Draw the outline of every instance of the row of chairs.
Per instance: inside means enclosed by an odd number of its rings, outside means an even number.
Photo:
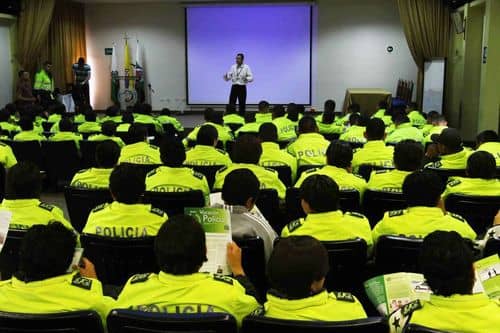
[[[238,333],[238,328],[235,318],[228,314],[220,313],[188,314],[164,314],[140,312],[122,309],[112,310],[107,319],[107,333],[125,333],[200,332],[223,333]],[[389,324],[386,318],[372,317],[364,319],[334,322],[304,321],[276,319],[252,315],[244,318],[240,332],[245,333],[271,332],[278,333],[389,333]],[[35,332],[54,333],[68,332],[81,333],[91,332],[98,333],[104,333],[101,320],[98,314],[92,311],[77,311],[63,313],[38,315],[26,314],[0,313],[0,332],[31,333]],[[447,333],[413,324],[406,326],[406,333]]]

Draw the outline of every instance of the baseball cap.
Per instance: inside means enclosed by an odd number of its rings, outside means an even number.
[[[460,148],[462,145],[462,139],[460,134],[458,130],[453,128],[446,128],[440,133],[442,134],[434,134],[431,136],[431,140],[435,143],[440,143],[449,148]]]

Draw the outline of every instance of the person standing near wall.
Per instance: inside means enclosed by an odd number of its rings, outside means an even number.
[[[91,67],[85,63],[85,59],[82,57],[78,58],[78,62],[72,65],[72,69],[74,74],[73,97],[75,104],[79,106],[84,104],[88,105],[90,104],[89,89],[89,82],[91,75]]]
[[[244,59],[244,53],[238,53],[236,57],[236,64],[232,65],[229,71],[223,77],[225,81],[232,81],[232,85],[230,94],[229,103],[231,105],[236,105],[236,101],[238,100],[239,106],[239,113],[242,117],[245,112],[246,104],[247,90],[246,86],[248,83],[253,81],[253,75],[249,66],[243,63]]]
[[[52,63],[49,61],[44,61],[43,67],[40,71],[36,73],[34,85],[33,89],[36,91],[35,94],[43,107],[46,108],[50,105],[54,103],[54,98],[53,94],[55,86],[53,77],[52,72]]]
[[[16,87],[16,105],[19,107],[23,107],[26,105],[30,105],[34,103],[37,99],[33,95],[32,87],[29,72],[21,69],[18,73],[18,81]]]

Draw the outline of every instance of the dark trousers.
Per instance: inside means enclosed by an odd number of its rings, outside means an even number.
[[[75,104],[79,106],[84,104],[88,105],[90,104],[89,91],[89,85],[88,83],[83,85],[78,84],[74,84],[73,87],[73,99],[75,103]]]
[[[236,85],[232,85],[230,94],[229,103],[231,105],[236,105],[236,101],[238,100],[239,106],[239,113],[242,117],[244,115],[246,106],[246,102],[247,92],[246,85],[238,85],[234,84]]]

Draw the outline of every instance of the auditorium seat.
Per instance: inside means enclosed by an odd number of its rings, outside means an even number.
[[[91,136],[94,135],[101,134],[101,132],[83,132],[85,133],[80,133],[83,139],[86,140]]]
[[[104,331],[100,317],[95,311],[76,311],[72,312],[65,312],[49,314],[32,314],[14,313],[0,312],[0,332],[13,333],[32,333],[36,332],[51,333],[84,333],[88,332],[97,333],[103,333]]]
[[[408,325],[407,325],[404,331],[406,333],[452,333],[446,331],[438,330],[422,326],[415,324],[410,324]]]
[[[364,143],[360,142],[356,142],[348,141],[349,144],[353,150],[357,149],[362,148],[364,147]]]
[[[120,138],[121,138],[123,142],[127,145],[128,144],[130,144],[130,139],[128,135],[128,132],[116,132],[115,135]]]
[[[317,168],[321,168],[325,165],[301,165],[303,166],[299,166],[297,172],[297,179],[299,179],[303,172],[308,170]]]
[[[281,149],[285,149],[291,142],[292,141],[279,141],[278,144],[280,148]]]
[[[232,240],[242,249],[242,265],[245,272],[249,279],[257,290],[261,299],[263,299],[267,290],[266,264],[263,240],[259,237],[246,237],[242,238],[236,238]]]
[[[176,332],[176,333],[189,332],[232,333],[237,333],[237,327],[236,320],[231,315],[224,313],[217,313],[173,314],[143,312],[121,309],[112,310],[107,319],[108,333],[130,333],[134,332],[147,333]]]
[[[188,167],[204,175],[207,180],[210,189],[212,189],[215,181],[215,176],[218,170],[224,167],[223,165],[212,165],[208,166],[194,165],[185,165]]]
[[[292,171],[290,167],[288,166],[266,166],[266,168],[275,170],[278,172],[278,176],[279,178],[283,183],[286,187],[290,187],[293,185],[292,182]]]
[[[38,166],[39,170],[44,170],[41,145],[38,141],[10,141],[9,145],[10,145],[16,158],[18,162],[27,161],[31,162]]]
[[[25,230],[9,230],[4,246],[0,254],[0,280],[6,280],[11,278],[12,274],[16,272],[18,264],[19,258],[19,251],[21,244],[22,239],[23,239],[26,232]]]
[[[478,235],[483,235],[491,225],[500,207],[500,196],[472,196],[457,194],[449,194],[445,200],[445,206],[447,211],[460,215],[465,219]]]
[[[103,142],[97,141],[92,141],[82,140],[80,143],[80,150],[82,158],[81,166],[83,169],[95,167],[97,166],[95,155],[97,146]]]
[[[483,251],[483,256],[486,257],[497,254],[500,256],[500,239],[498,238],[491,238],[489,239],[488,239],[485,245],[485,247]]]
[[[406,201],[402,193],[379,191],[369,190],[365,190],[363,197],[363,213],[369,220],[372,228],[382,219],[385,212],[394,210],[405,209],[407,205]]]
[[[168,216],[172,216],[180,214],[184,214],[184,208],[189,207],[205,207],[205,199],[202,190],[194,190],[196,191],[176,192],[145,192],[144,195],[143,202],[149,204],[166,212]]]
[[[225,123],[225,126],[228,126],[234,134],[239,128],[240,128],[244,125],[237,123]]]
[[[320,321],[294,320],[287,320],[270,318],[262,316],[248,316],[243,319],[242,329],[242,333],[270,332],[275,333],[367,333],[385,333],[389,332],[389,327],[386,319],[381,317],[372,317],[365,319],[331,322]]]
[[[432,171],[438,174],[441,178],[444,184],[446,184],[448,180],[449,177],[466,177],[466,173],[465,170],[461,169],[443,169],[428,167],[424,169]]]
[[[121,163],[122,165],[126,164],[127,165],[133,166],[135,168],[140,172],[142,177],[145,179],[147,174],[151,171],[163,165],[159,164],[139,164],[124,162],[126,163]]]
[[[87,221],[87,219],[91,211],[97,206],[104,203],[111,203],[113,200],[110,191],[107,189],[98,190],[94,189],[82,189],[69,186],[64,187],[64,195],[70,219],[72,225],[78,232],[82,231]]]
[[[372,171],[381,170],[394,170],[394,167],[389,167],[379,166],[367,164],[363,164],[359,166],[358,173],[361,176],[368,182],[370,178]]]
[[[74,141],[62,141],[58,142],[46,141],[42,141],[42,152],[49,182],[53,186],[59,187],[60,183],[64,185],[68,185],[76,172],[80,170],[80,157],[79,152]]]
[[[55,123],[49,122],[42,122],[42,125],[44,132],[50,132],[51,129],[54,124]]]
[[[180,137],[181,135],[174,126],[175,125],[168,123],[166,123],[162,125],[165,137]]]
[[[401,237],[397,236],[390,236],[381,236],[378,240],[375,249],[375,263],[377,274],[386,274],[398,272],[419,272],[418,267],[418,260],[422,247],[423,239]]]
[[[159,272],[154,251],[154,237],[132,238],[115,238],[86,234],[82,234],[80,237],[81,246],[85,249],[85,257],[89,259],[95,266],[98,279],[104,284],[109,284],[119,286],[124,285],[133,274]]]
[[[274,189],[260,189],[256,204],[262,214],[278,234],[280,232],[275,228],[282,228],[281,224],[284,222],[282,216],[279,205],[280,203],[277,191]]]

